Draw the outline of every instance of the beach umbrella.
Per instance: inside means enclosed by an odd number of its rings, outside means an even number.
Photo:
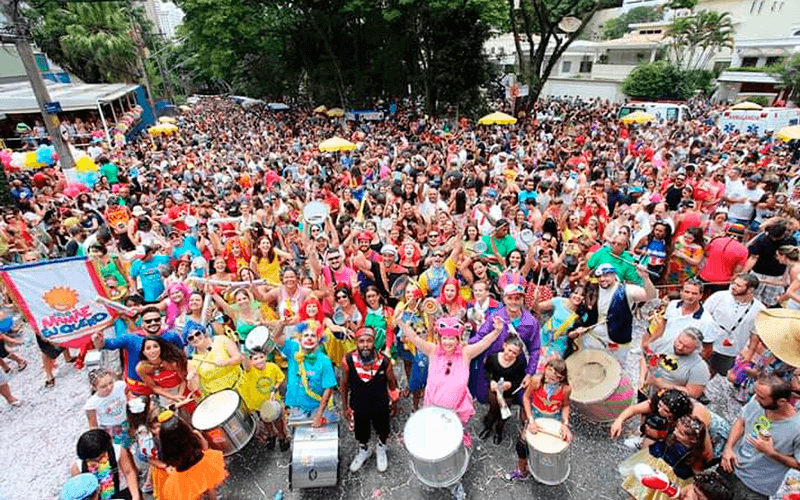
[[[620,121],[626,124],[630,124],[635,123],[639,124],[644,123],[655,121],[656,117],[652,114],[641,111],[635,111],[621,118]]]
[[[786,142],[794,140],[800,140],[800,125],[796,125],[794,126],[784,127],[778,131],[775,135],[778,138]]]
[[[332,117],[342,117],[344,114],[344,110],[340,108],[332,108],[326,112],[327,116]]]
[[[749,101],[743,101],[729,108],[731,110],[759,110],[763,109],[762,105]]]
[[[356,148],[355,144],[342,138],[338,137],[333,137],[333,138],[323,141],[319,146],[320,151],[329,152],[352,150]]]
[[[494,112],[479,119],[479,124],[486,125],[504,125],[515,124],[517,121],[517,119],[510,115],[500,112]]]

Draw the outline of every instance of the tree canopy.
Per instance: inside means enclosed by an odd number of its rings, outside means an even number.
[[[611,19],[606,22],[603,27],[603,38],[608,39],[615,39],[622,38],[628,31],[629,25],[639,23],[652,22],[661,20],[663,15],[660,10],[653,7],[645,6],[636,7],[616,18]]]

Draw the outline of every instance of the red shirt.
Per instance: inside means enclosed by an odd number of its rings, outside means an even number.
[[[705,253],[707,260],[705,265],[699,274],[700,278],[707,282],[729,282],[734,275],[736,268],[744,265],[748,259],[749,253],[747,247],[733,238],[727,236],[713,239],[705,248]]]

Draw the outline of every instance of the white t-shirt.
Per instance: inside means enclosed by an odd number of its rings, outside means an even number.
[[[714,321],[717,332],[717,337],[713,348],[714,352],[727,356],[735,357],[748,343],[750,336],[755,330],[755,319],[760,311],[766,309],[763,303],[756,299],[743,304],[736,301],[728,289],[713,293],[705,302],[705,307]]]
[[[680,300],[674,300],[669,303],[665,312],[666,323],[663,335],[659,338],[652,342],[650,346],[653,351],[658,354],[673,352],[673,345],[675,340],[683,330],[690,327],[694,327],[701,331],[703,338],[703,343],[707,344],[715,341],[717,337],[717,332],[707,305],[704,306],[702,312],[698,311],[692,314],[685,315],[682,313]]]
[[[116,381],[110,394],[105,397],[101,397],[96,394],[92,395],[87,401],[84,407],[85,411],[93,410],[96,412],[98,425],[101,427],[110,427],[122,424],[127,417],[126,412],[126,402],[125,389],[126,385],[124,381]]]

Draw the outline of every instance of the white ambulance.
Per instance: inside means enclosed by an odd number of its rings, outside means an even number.
[[[621,106],[617,117],[620,119],[636,111],[642,111],[654,115],[658,121],[684,121],[692,119],[688,105],[683,104],[664,102],[630,102]]]
[[[774,107],[766,107],[759,110],[738,110],[730,109],[721,113],[718,120],[717,127],[722,131],[729,134],[735,132],[744,135],[755,135],[760,137],[765,135],[766,131],[776,132],[785,127],[800,124],[800,111],[796,108]]]

